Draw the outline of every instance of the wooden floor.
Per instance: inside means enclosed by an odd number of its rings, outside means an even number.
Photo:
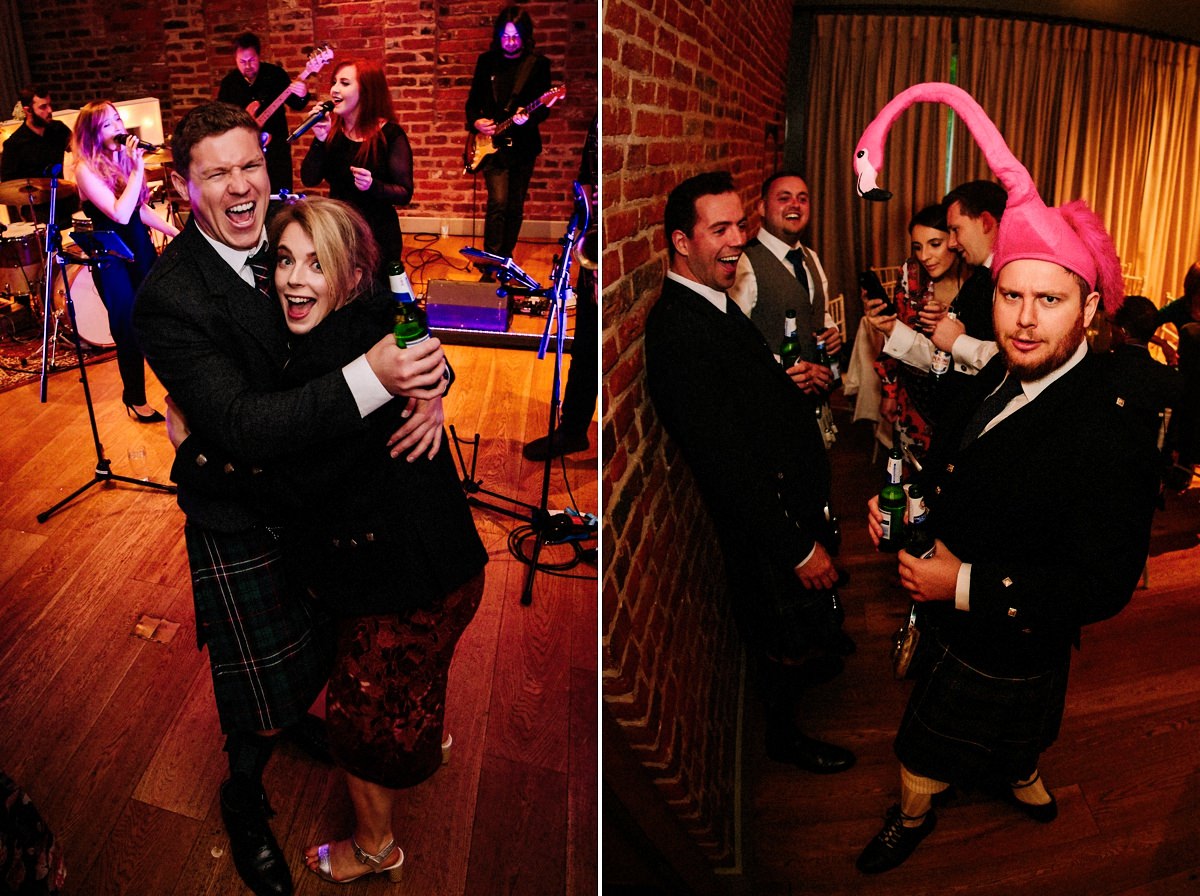
[[[226,772],[206,655],[197,651],[181,516],[171,495],[120,484],[97,485],[42,525],[35,516],[93,477],[95,454],[77,374],[64,371],[50,378],[48,403],[39,403],[36,383],[0,394],[0,691],[0,767],[25,787],[65,847],[69,893],[145,896],[242,894],[218,811],[217,789]],[[475,519],[491,556],[484,602],[458,649],[451,675],[447,716],[454,743],[451,764],[401,798],[394,831],[406,854],[406,880],[392,891],[416,894],[592,894],[596,881],[597,656],[595,568],[581,564],[564,577],[538,572],[530,608],[518,604],[527,568],[509,555],[506,538],[519,521],[480,509]],[[537,504],[543,467],[521,459],[520,446],[546,429],[553,364],[530,351],[448,347],[459,381],[446,403],[447,420],[465,437],[482,434],[478,472],[486,488]],[[265,778],[277,816],[272,825],[291,863],[298,894],[384,892],[383,880],[338,887],[322,883],[303,869],[303,847],[349,833],[349,808],[340,774],[282,745]],[[141,426],[125,416],[116,364],[108,361],[88,370],[101,437],[115,473],[130,475],[130,450],[145,447],[149,477],[165,482],[172,457],[163,426]],[[594,450],[554,466],[549,507],[596,511],[596,454]],[[168,645],[140,639],[130,633],[143,614],[181,624]],[[523,247],[529,272],[547,275],[553,246]],[[552,545],[542,559],[562,560],[570,549]],[[162,388],[150,382],[151,402],[161,408]],[[429,266],[429,276],[470,277]]]
[[[854,749],[859,761],[851,771],[822,779],[767,760],[761,745],[761,722],[753,719],[747,739],[747,874],[752,894],[968,894],[1084,896],[1107,894],[1158,896],[1200,892],[1200,546],[1200,487],[1167,498],[1167,508],[1156,515],[1146,589],[1137,591],[1130,606],[1116,618],[1087,628],[1073,665],[1065,719],[1059,741],[1044,755],[1040,770],[1061,808],[1056,822],[1040,826],[1002,804],[971,793],[939,812],[938,825],[904,866],[871,879],[854,870],[855,857],[882,825],[883,813],[899,796],[898,763],[890,748],[911,684],[891,679],[888,643],[908,605],[894,575],[895,561],[873,552],[863,522],[866,501],[882,480],[883,456],[872,465],[869,424],[850,424],[848,413],[839,416],[840,440],[833,450],[836,507],[843,522],[843,560],[852,577],[842,594],[847,610],[847,629],[859,646],[841,678],[809,692],[807,732]]]

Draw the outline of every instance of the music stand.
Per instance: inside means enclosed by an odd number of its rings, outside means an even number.
[[[55,222],[55,211],[57,195],[57,176],[52,176],[50,212],[45,241],[46,261],[44,305],[45,309],[40,401],[46,403],[48,379],[47,350],[50,331],[49,320],[52,309],[53,283],[55,273],[61,275],[67,312],[77,359],[96,455],[96,462],[92,479],[46,510],[36,515],[37,522],[42,523],[89,488],[97,484],[112,482],[123,482],[131,485],[175,493],[175,486],[116,474],[111,471],[111,461],[104,456],[104,449],[100,440],[69,283],[65,267],[67,263],[87,265],[94,268],[107,256],[129,261],[133,259],[133,253],[116,234],[109,231],[74,234],[76,245],[85,252],[85,256],[69,255],[63,251],[60,232]]]
[[[551,439],[557,427],[561,402],[562,358],[565,336],[565,312],[570,283],[570,269],[573,246],[588,227],[590,213],[586,194],[579,183],[574,182],[575,210],[561,243],[563,251],[555,266],[550,287],[543,288],[510,259],[466,247],[460,253],[476,259],[496,273],[506,294],[545,297],[549,304],[546,325],[538,347],[538,360],[544,359],[554,325],[555,361],[547,438]],[[562,524],[563,514],[551,515],[548,511],[549,489],[553,459],[549,452],[544,462],[540,503],[535,505],[483,489],[475,476],[480,437],[477,432],[471,442],[473,449],[471,468],[468,474],[455,428],[451,425],[450,430],[463,474],[462,485],[470,504],[499,512],[527,522],[536,536],[532,553],[526,560],[528,567],[520,602],[528,607],[532,602],[532,587],[542,547],[551,540],[546,536],[558,535],[561,542],[571,533]],[[528,510],[526,514],[483,501],[478,494],[495,497]],[[514,290],[506,284],[514,279],[522,285]]]

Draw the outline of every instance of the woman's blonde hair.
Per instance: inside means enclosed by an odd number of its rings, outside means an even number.
[[[366,222],[354,208],[341,201],[320,197],[313,197],[292,202],[276,213],[267,228],[272,253],[276,251],[282,234],[289,224],[297,223],[311,239],[336,308],[371,290],[379,260],[378,245]]]
[[[110,108],[117,112],[112,102],[106,99],[86,104],[78,113],[72,137],[72,149],[78,161],[86,163],[112,190],[117,197],[124,190],[134,166],[128,153],[116,152],[114,161],[113,154],[104,148],[100,131],[105,115]],[[139,197],[139,205],[147,201],[149,192],[144,180]]]

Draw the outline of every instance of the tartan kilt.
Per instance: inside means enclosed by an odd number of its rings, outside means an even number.
[[[193,588],[198,647],[208,647],[216,702],[222,731],[262,731],[286,727],[301,720],[328,680],[333,650],[332,624],[317,604],[298,584],[287,579],[278,540],[264,526],[237,533],[218,532],[188,523],[184,530]]]
[[[894,745],[896,755],[911,772],[940,781],[959,784],[1004,785],[1029,777],[1037,768],[1040,754],[1056,740],[1064,711],[1070,660],[1069,652],[1045,671],[1028,676],[1006,677],[987,673],[958,658],[939,638],[932,647],[925,674],[914,685]]]

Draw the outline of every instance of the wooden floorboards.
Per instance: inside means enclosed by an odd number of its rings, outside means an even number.
[[[95,486],[42,525],[34,517],[93,477],[94,450],[77,373],[61,372],[49,379],[49,402],[39,403],[36,383],[0,395],[0,611],[0,767],[22,783],[64,845],[70,893],[142,896],[221,896],[242,893],[220,819],[216,791],[226,772],[206,655],[197,651],[180,511],[170,495],[123,484]],[[476,520],[491,558],[483,604],[459,646],[451,675],[447,715],[454,742],[451,763],[400,799],[394,830],[406,854],[406,880],[393,891],[417,894],[591,894],[596,892],[596,569],[584,563],[569,572],[578,579],[537,572],[530,607],[519,604],[527,567],[510,556],[507,536],[520,522],[490,510],[476,509]],[[531,351],[448,347],[458,378],[445,412],[461,437],[481,436],[477,472],[487,489],[537,504],[543,467],[520,458],[522,443],[546,431],[553,365]],[[298,894],[386,892],[382,879],[341,887],[323,884],[302,868],[303,847],[348,833],[349,807],[340,775],[284,744],[272,761],[265,778],[277,816],[272,825],[290,861]],[[166,482],[172,453],[162,426],[140,426],[123,413],[116,363],[106,362],[88,369],[102,441],[115,473],[130,474],[129,449],[145,446],[149,476]],[[595,449],[554,464],[549,504],[596,511]],[[182,624],[166,645],[135,638],[130,632],[143,613]],[[522,246],[521,265],[545,279],[555,245]],[[421,274],[428,279],[469,277],[434,258]],[[565,560],[571,549],[550,545],[542,559]],[[150,400],[161,408],[162,388],[151,381]],[[540,331],[540,320],[517,321]]]
[[[1200,892],[1200,546],[1200,487],[1167,498],[1166,509],[1156,514],[1146,590],[1138,590],[1123,614],[1084,630],[1082,650],[1074,656],[1065,719],[1059,741],[1044,755],[1041,770],[1061,809],[1058,820],[1040,826],[1003,804],[976,794],[966,794],[940,812],[938,825],[905,865],[872,879],[858,874],[852,863],[881,825],[883,813],[899,794],[898,765],[890,747],[911,685],[891,679],[887,644],[907,607],[894,574],[894,561],[872,551],[862,521],[865,502],[882,478],[883,457],[871,464],[870,426],[850,423],[846,411],[838,417],[842,437],[833,450],[836,507],[843,521],[843,561],[853,577],[842,593],[847,610],[847,628],[859,646],[840,679],[809,691],[807,731],[855,750],[859,764],[845,774],[820,779],[768,761],[761,746],[760,721],[752,720],[748,737],[748,892],[765,896],[800,894],[967,894],[1085,896],[1164,896]]]

